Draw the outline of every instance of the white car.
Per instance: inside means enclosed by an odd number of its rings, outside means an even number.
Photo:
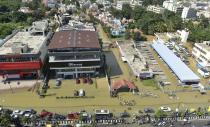
[[[13,115],[23,115],[24,113],[24,111],[18,110],[14,110],[12,114]]]
[[[172,108],[163,106],[159,108],[161,109],[160,110],[164,111],[165,112],[170,112],[172,110],[170,109]]]
[[[24,114],[24,117],[28,118],[32,118],[34,115],[29,113],[25,113],[27,114]]]
[[[179,109],[177,108],[174,110],[177,112],[179,112]]]

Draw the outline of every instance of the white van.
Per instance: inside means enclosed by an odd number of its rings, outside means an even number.
[[[205,69],[203,68],[199,68],[198,71],[199,74],[205,78],[208,78],[210,76],[209,72]]]

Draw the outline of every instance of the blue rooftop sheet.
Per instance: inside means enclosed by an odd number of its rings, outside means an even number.
[[[187,65],[180,60],[181,59],[177,57],[168,47],[163,44],[163,42],[157,41],[153,43],[152,46],[161,57],[167,64],[177,76],[180,80],[182,82],[199,82],[200,80],[200,79]]]

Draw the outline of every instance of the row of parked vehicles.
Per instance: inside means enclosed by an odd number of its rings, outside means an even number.
[[[181,59],[186,65],[189,65],[189,62],[188,57],[191,57],[192,55],[186,47],[182,44],[178,44],[174,41],[168,41],[170,42],[166,42],[165,44],[169,49],[173,51],[175,55]],[[210,73],[204,68],[200,68],[199,65],[197,65],[198,69],[199,70],[197,70],[200,75],[205,78],[206,78],[210,77]]]
[[[9,111],[10,116],[14,119],[19,118],[28,118],[30,122],[49,121],[64,121],[68,120],[73,121],[90,121],[94,120],[99,122],[99,124],[101,120],[111,120],[116,119],[121,120],[125,122],[131,117],[132,117],[127,111],[123,112],[118,115],[114,116],[109,110],[103,109],[95,110],[94,114],[91,114],[90,114],[83,110],[79,112],[70,113],[66,115],[54,113],[50,112],[46,110],[42,110],[39,114],[35,110],[31,109],[23,110],[15,110],[3,109],[1,106],[0,108],[0,113],[4,111],[5,110],[9,110],[10,112]],[[154,121],[154,117],[155,111],[153,108],[147,107],[138,115],[135,115],[135,121],[141,123],[143,119],[151,117]],[[166,106],[163,106],[158,109],[170,115],[169,117],[180,117],[180,113],[179,109],[172,110],[171,108]],[[186,118],[189,117],[197,116],[196,111],[194,110],[192,111],[191,109],[187,109],[183,112],[182,112]],[[163,121],[159,121],[155,120],[155,124],[158,126],[166,125],[170,124],[173,125],[170,123],[166,123]],[[206,114],[204,112],[204,115],[209,115],[208,113]],[[208,111],[210,111],[210,106],[209,109]],[[152,123],[152,119],[151,120],[150,122]]]
[[[22,110],[15,110],[9,115],[13,118],[17,118],[21,116],[23,116],[27,118],[31,118],[35,116],[33,115],[36,115],[37,112],[36,111],[32,109],[27,109],[29,110],[20,111]]]
[[[168,41],[170,42],[166,42],[165,44],[169,49],[173,51],[175,55],[181,59],[186,65],[189,65],[189,62],[188,57],[192,56],[191,55],[191,54],[186,47],[183,46],[183,44],[178,44],[174,41]]]

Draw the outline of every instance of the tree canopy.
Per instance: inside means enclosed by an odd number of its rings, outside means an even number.
[[[17,11],[21,5],[21,0],[0,0],[0,12],[6,12],[13,11]]]
[[[32,0],[32,2],[26,3],[22,3],[22,0],[0,0],[0,30],[1,28],[0,34],[0,38],[3,38],[8,35],[12,33],[13,30],[19,28],[23,26],[27,26],[31,25],[32,22],[35,21],[42,19],[45,15],[45,11],[46,12],[48,8],[47,8],[42,4],[41,0]],[[21,12],[18,11],[18,9],[22,6],[27,6],[31,9],[34,10],[33,13],[28,14]]]
[[[156,32],[175,32],[180,29],[184,29],[187,28],[190,32],[188,40],[192,41],[193,42],[200,42],[210,40],[210,25],[209,20],[203,17],[201,17],[201,18],[197,24],[192,22],[192,21],[183,22],[183,21],[180,15],[170,11],[166,10],[165,10],[163,14],[159,14],[152,12],[146,11],[145,7],[135,6],[132,10],[132,8],[125,4],[122,10],[116,10],[115,8],[111,8],[110,12],[114,17],[121,18],[125,18],[129,19],[130,18],[135,20],[134,24],[133,22],[128,24],[128,29],[132,29],[137,28],[141,30],[144,34],[152,35]]]
[[[144,6],[153,5],[162,5],[165,0],[143,0],[143,4]]]

